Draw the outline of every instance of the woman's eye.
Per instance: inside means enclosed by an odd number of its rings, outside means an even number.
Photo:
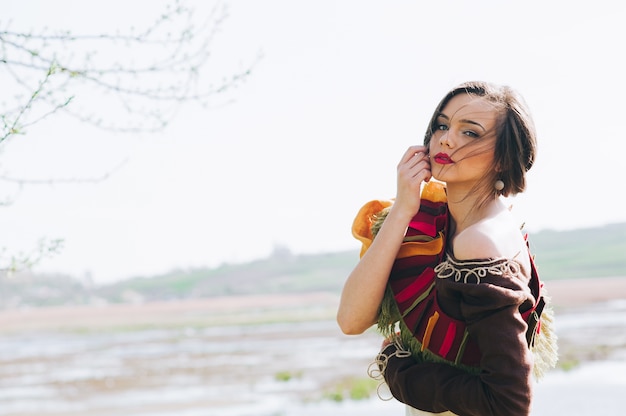
[[[441,130],[443,131],[448,130],[448,126],[444,124],[437,124],[436,126],[436,130]]]
[[[470,137],[474,138],[478,138],[479,136],[479,134],[473,131],[469,130],[462,133]]]

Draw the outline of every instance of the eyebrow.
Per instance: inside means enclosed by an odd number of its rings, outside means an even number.
[[[464,123],[474,125],[486,132],[486,129],[479,123],[470,119],[463,119],[459,120],[460,123]],[[445,114],[440,112],[437,118],[441,117],[450,122],[450,118],[446,115]]]

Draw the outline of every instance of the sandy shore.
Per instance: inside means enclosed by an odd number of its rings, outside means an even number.
[[[557,309],[565,309],[613,300],[620,299],[626,299],[626,277],[604,277],[606,278],[583,279],[561,280],[550,281],[545,283],[548,295],[551,297],[553,304]]]
[[[180,325],[207,326],[234,324],[291,321],[334,318],[340,295],[331,293],[306,293],[298,294],[236,296],[179,301],[130,304],[87,306],[71,306],[40,308],[28,308],[0,311],[0,331],[14,331],[44,329],[92,329],[121,326],[131,328],[155,326],[176,326]],[[556,310],[562,311],[614,299],[626,299],[626,278],[623,277],[546,281],[547,292]]]
[[[338,295],[326,293],[309,293],[305,294],[236,296],[175,301],[87,306],[65,306],[38,308],[22,308],[0,311],[0,331],[7,331],[75,329],[95,329],[111,327],[124,327],[130,329],[141,329],[141,327],[196,326],[208,326],[246,324],[314,319],[325,319],[334,314],[338,300]]]

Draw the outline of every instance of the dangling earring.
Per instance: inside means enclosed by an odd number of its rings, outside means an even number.
[[[494,187],[498,192],[503,190],[505,186],[504,182],[502,180],[498,179],[494,184]]]

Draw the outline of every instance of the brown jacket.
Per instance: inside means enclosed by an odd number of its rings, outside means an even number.
[[[383,375],[394,397],[400,401],[416,408],[432,412],[441,412],[449,410],[461,416],[479,415],[522,416],[529,415],[531,411],[533,358],[526,339],[527,323],[521,318],[520,309],[529,308],[535,301],[528,286],[530,271],[522,270],[517,261],[504,259],[475,261],[457,261],[450,257],[438,269],[436,285],[439,302],[443,311],[455,318],[466,322],[469,335],[476,340],[481,352],[480,374],[471,374],[448,363],[418,363],[410,357],[398,357],[394,352],[399,348],[392,344],[381,353],[390,357]]]

